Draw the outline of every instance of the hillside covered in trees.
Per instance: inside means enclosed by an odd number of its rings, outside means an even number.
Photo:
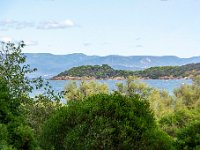
[[[54,76],[65,70],[67,70],[73,67],[84,65],[98,65],[107,64],[113,68],[119,70],[133,70],[131,71],[147,69],[148,68],[158,66],[180,66],[185,64],[198,63],[200,62],[200,56],[188,58],[181,58],[174,56],[122,56],[118,55],[98,56],[89,56],[82,53],[76,53],[64,55],[58,55],[47,53],[25,53],[25,55],[27,59],[27,63],[34,67],[38,69],[39,70],[33,74],[36,76],[45,76],[43,75],[50,77]]]
[[[103,66],[95,65],[94,66],[88,65],[84,66],[74,67],[61,73],[51,79],[61,80],[68,79],[123,79],[128,77],[129,76],[136,76],[140,78],[155,79],[164,79],[183,78],[187,77],[189,78],[193,76],[200,75],[200,63],[196,63],[194,64],[189,64],[181,66],[172,66],[152,67],[141,71],[137,71],[117,70],[113,69],[113,68],[106,64],[101,65]]]
[[[23,41],[16,46],[12,43],[1,43],[0,52],[0,146],[0,150],[67,150],[86,149],[90,150],[97,149],[108,149],[112,150],[116,149],[161,150],[187,150],[200,148],[200,76],[194,77],[191,85],[185,84],[174,90],[174,95],[169,95],[167,91],[164,91],[150,87],[144,83],[142,83],[135,77],[128,77],[125,83],[118,83],[115,91],[109,91],[107,84],[90,81],[82,81],[78,84],[74,81],[69,82],[62,93],[56,93],[46,81],[41,78],[27,78],[27,74],[35,72],[37,69],[25,64],[27,58],[21,53],[25,45]],[[44,89],[44,92],[33,97],[28,96],[35,89]],[[107,69],[107,73],[116,71],[106,65],[100,66]],[[67,103],[61,103],[62,98],[66,99]]]

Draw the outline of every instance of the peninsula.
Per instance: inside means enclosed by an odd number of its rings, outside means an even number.
[[[197,75],[200,75],[200,63],[192,63],[194,64],[190,64],[179,66],[171,66],[153,67],[143,70],[138,71],[122,70],[116,70],[106,64],[101,65],[97,65],[91,66],[93,65],[87,65],[76,67],[74,67],[59,74],[50,79],[54,80],[82,80],[101,79],[105,80],[110,79],[121,80],[125,79],[129,76],[136,76],[140,78],[149,79],[172,79],[177,78],[175,79],[184,78],[190,78]]]

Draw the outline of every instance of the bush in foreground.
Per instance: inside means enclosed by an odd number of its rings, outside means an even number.
[[[190,124],[191,122],[200,120],[200,110],[196,109],[191,110],[183,109],[170,114],[167,114],[159,120],[159,124],[162,130],[166,132],[166,133],[172,137],[176,138],[177,134],[177,132],[183,128],[184,128]]]
[[[158,129],[155,120],[151,111],[149,108],[149,104],[145,101],[140,101],[138,97],[128,97],[117,94],[108,95],[104,94],[99,94],[88,98],[83,101],[71,101],[67,106],[62,108],[55,113],[44,125],[43,132],[41,136],[41,144],[44,149],[113,149],[172,149],[172,142],[169,137]]]
[[[199,121],[194,121],[190,124],[189,124],[184,128],[182,128],[182,129],[178,131],[177,136],[177,145],[178,149],[187,149],[191,150],[189,149],[199,150],[200,148],[200,121],[198,120]]]

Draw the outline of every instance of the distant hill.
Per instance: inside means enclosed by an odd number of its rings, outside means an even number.
[[[198,75],[200,75],[200,63],[195,63],[197,64],[189,64],[181,66],[169,66],[153,67],[140,71],[117,70],[114,69],[108,65],[104,64],[102,66],[96,65],[93,66],[89,65],[84,66],[74,67],[61,73],[51,79],[59,80],[72,79],[76,80],[83,79],[123,79],[128,77],[129,76],[137,76],[141,78],[158,79],[164,79],[183,78],[187,77],[189,78]]]
[[[75,77],[74,79],[82,79],[82,77],[90,79],[92,78],[97,79],[105,79],[110,78],[121,77],[128,76],[125,74],[130,72],[133,73],[133,71],[116,70],[109,66],[110,65],[104,64],[102,66],[96,65],[93,66],[89,65],[82,66],[76,67],[74,67],[70,69],[63,72],[62,72],[53,78],[54,79],[73,79],[73,77]]]
[[[84,54],[78,53],[71,54],[65,55],[55,55],[47,53],[24,53],[27,57],[27,63],[31,65],[31,67],[35,67],[38,68],[38,72],[32,76],[47,76],[47,78],[54,76],[64,70],[83,65],[98,65],[107,64],[113,68],[115,69],[128,70],[142,70],[146,68],[157,66],[168,66],[166,65],[175,66],[179,66],[181,65],[200,62],[200,56],[198,57],[185,58],[181,58],[174,56],[120,56],[116,55],[102,56],[88,56]]]
[[[192,63],[194,64],[189,64],[181,66],[169,66],[153,67],[140,71],[136,71],[135,70],[134,75],[141,77],[142,78],[159,79],[157,78],[164,79],[179,78],[183,78],[187,77],[190,78],[197,75],[200,75],[200,63]]]

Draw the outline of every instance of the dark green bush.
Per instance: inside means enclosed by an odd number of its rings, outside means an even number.
[[[200,119],[199,121],[195,121],[189,124],[184,128],[180,129],[177,134],[177,145],[178,149],[182,149],[193,150],[193,149],[198,150],[200,149]]]
[[[12,147],[17,149],[25,149],[27,150],[35,148],[36,144],[34,137],[33,131],[28,125],[26,122],[26,118],[23,114],[22,110],[20,110],[20,104],[18,99],[11,96],[9,92],[9,89],[6,83],[0,77],[0,145],[0,149],[12,149]]]
[[[41,144],[44,149],[49,149],[53,148],[58,149],[170,149],[172,148],[171,143],[172,143],[168,136],[162,132],[158,130],[155,120],[151,111],[149,108],[149,104],[145,101],[141,101],[136,97],[128,97],[122,96],[118,94],[108,95],[101,94],[90,97],[86,100],[82,101],[69,102],[68,106],[62,108],[58,111],[44,124],[43,128],[43,132],[41,138]]]
[[[7,144],[8,134],[7,128],[6,125],[2,124],[0,124],[0,145],[2,145]]]
[[[177,131],[181,129],[182,128],[186,127],[189,122],[200,120],[200,110],[196,109],[190,110],[184,109],[182,110],[177,111],[172,114],[167,114],[159,120],[159,124],[162,130],[163,130],[169,135],[176,138]]]
[[[13,143],[14,147],[16,147],[18,149],[31,150],[35,148],[36,145],[37,147],[34,136],[33,131],[29,126],[25,125],[18,125],[18,126],[14,128],[14,130],[12,134],[12,138],[9,140],[13,140],[9,142],[12,143]]]

